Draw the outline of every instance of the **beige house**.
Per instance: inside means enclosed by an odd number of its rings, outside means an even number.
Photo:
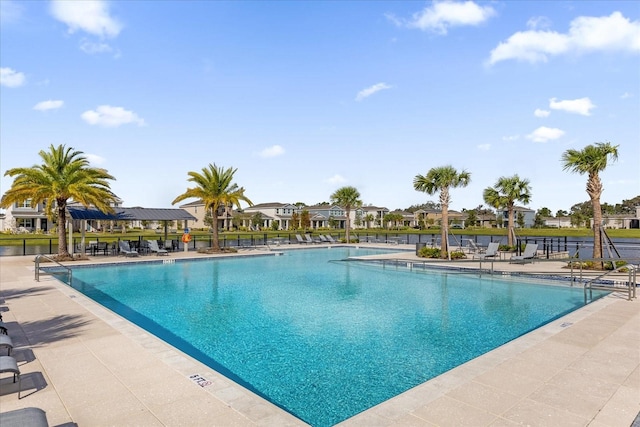
[[[572,228],[575,226],[571,223],[571,219],[568,215],[564,217],[546,217],[542,218],[543,222],[546,227],[559,228]]]
[[[240,225],[246,227],[258,227],[261,229],[266,228],[270,229],[274,227],[273,223],[276,223],[279,230],[284,230],[292,226],[292,217],[294,213],[299,211],[298,207],[291,204],[275,202],[270,202],[268,203],[262,203],[245,208],[243,211],[245,217]],[[262,215],[262,222],[259,224],[254,224],[252,218],[256,217],[257,212]]]
[[[635,214],[623,214],[607,215],[603,214],[602,219],[602,224],[604,228],[615,229],[636,229],[640,228],[640,206],[636,206],[635,210]],[[590,227],[593,227],[593,218],[590,221]]]
[[[432,225],[441,225],[442,221],[442,211],[433,209],[421,209],[414,212],[414,217],[417,225],[427,228]],[[462,228],[466,216],[459,211],[449,210],[448,213],[448,218],[449,226],[458,225]]]
[[[10,231],[15,233],[40,232],[46,232],[55,226],[48,220],[45,211],[46,205],[43,203],[33,205],[30,199],[20,203],[14,203],[10,208],[5,211],[5,218],[3,222],[3,231]]]

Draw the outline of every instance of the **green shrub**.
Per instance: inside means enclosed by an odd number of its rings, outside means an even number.
[[[428,258],[440,258],[440,252],[441,254],[440,248],[423,247],[419,250],[418,255],[419,257]]]
[[[612,262],[608,261],[604,263],[604,269],[607,270],[612,270],[615,268],[618,268],[623,266],[627,264],[627,262],[625,261],[615,261],[615,267],[614,266]],[[625,269],[618,270],[622,272],[626,272],[629,270]]]

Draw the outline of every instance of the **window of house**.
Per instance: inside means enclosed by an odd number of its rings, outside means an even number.
[[[16,202],[15,206],[17,207],[15,208],[31,208],[31,199],[27,199],[21,203]]]
[[[16,221],[17,228],[18,227],[33,228],[33,219],[31,218],[17,218]]]

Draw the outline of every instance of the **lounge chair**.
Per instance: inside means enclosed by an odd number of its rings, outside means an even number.
[[[296,238],[298,243],[303,244],[309,243],[307,241],[302,238],[299,234],[296,234]]]
[[[325,235],[325,237],[329,243],[333,244],[337,244],[338,243],[333,237],[329,235]]]
[[[518,262],[523,264],[528,261],[533,262],[533,259],[536,257],[537,253],[538,244],[528,243],[525,247],[524,252],[519,256],[511,256],[510,263]]]
[[[48,427],[49,425],[47,420],[45,411],[39,408],[32,407],[28,407],[1,413],[0,414],[0,425],[3,427],[21,427],[25,426],[34,427]]]
[[[7,335],[8,333],[6,325],[2,320],[2,315],[0,312],[0,334],[2,334]]]
[[[119,243],[120,252],[124,254],[125,257],[130,256],[137,256],[139,255],[137,251],[131,249],[128,242],[120,240]]]
[[[494,258],[498,255],[499,243],[497,242],[491,242],[487,247],[486,251],[484,253],[478,254],[478,259]]]
[[[318,239],[313,239],[310,234],[305,234],[306,242],[307,243],[313,243],[311,244],[320,243],[322,242]]]
[[[13,344],[11,338],[7,335],[0,335],[0,348],[7,348],[7,356],[10,356],[13,348]]]
[[[148,245],[149,249],[151,252],[155,252],[157,256],[164,255],[168,255],[168,251],[165,249],[160,249],[158,245],[158,242],[154,240],[147,240]]]
[[[15,358],[11,356],[0,356],[0,374],[5,373],[13,373],[13,382],[15,383],[17,377],[18,383],[18,397],[20,400],[21,384],[20,371],[18,367],[17,362]]]
[[[318,236],[319,238],[322,243],[330,243],[329,240],[323,235],[321,234]]]

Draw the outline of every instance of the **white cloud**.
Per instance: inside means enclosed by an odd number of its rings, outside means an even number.
[[[486,151],[490,150],[491,144],[481,144],[477,146],[478,149],[482,151]]]
[[[520,136],[518,135],[513,135],[509,136],[503,136],[502,139],[504,141],[513,141],[518,140]]]
[[[10,68],[0,68],[0,85],[8,87],[18,87],[24,84],[26,80],[25,74],[16,71]]]
[[[285,151],[283,147],[279,145],[273,145],[273,146],[263,149],[259,154],[259,156],[266,158],[270,158],[282,155],[286,152]]]
[[[92,165],[97,166],[103,164],[106,160],[102,157],[97,155],[84,153],[84,157],[88,158],[87,159]]]
[[[346,182],[347,181],[345,178],[338,174],[336,174],[331,177],[325,180],[325,182],[332,184],[341,184]]]
[[[378,83],[374,85],[362,90],[358,93],[356,97],[356,101],[360,101],[370,96],[379,91],[387,89],[389,89],[393,86],[390,86],[385,83]]]
[[[44,111],[61,108],[64,104],[64,101],[60,100],[46,100],[48,101],[43,101],[36,104],[33,108],[34,110],[43,111]]]
[[[534,142],[539,142],[544,143],[550,140],[554,140],[560,138],[566,133],[560,129],[556,128],[549,128],[544,126],[538,128],[528,135],[526,137]]]
[[[413,14],[412,19],[405,25],[410,28],[417,28],[424,31],[428,30],[441,34],[446,34],[450,27],[463,26],[474,26],[483,23],[495,14],[495,10],[489,6],[480,6],[472,1],[457,2],[453,1],[434,1],[432,4],[421,11]]]
[[[590,116],[590,110],[596,107],[591,101],[588,97],[572,100],[565,100],[557,101],[555,97],[550,99],[549,107],[552,109],[560,110],[572,113],[580,114],[586,116]]]
[[[533,63],[540,62],[546,62],[550,56],[571,53],[582,53],[594,51],[625,51],[635,53],[640,52],[640,21],[631,21],[619,12],[614,12],[610,16],[596,17],[579,17],[573,20],[567,33],[560,33],[553,31],[543,31],[533,30],[518,32],[514,34],[491,51],[488,64],[492,65],[500,61],[512,59]]]
[[[632,93],[626,92],[624,93],[620,96],[621,99],[625,99],[633,97]]]
[[[534,116],[541,118],[544,118],[549,116],[550,115],[550,111],[540,109],[536,109],[534,112]]]
[[[88,40],[84,39],[80,44],[80,49],[84,52],[90,54],[109,53],[114,50],[107,44],[102,42],[98,43],[92,42]]]
[[[58,0],[53,0],[51,4],[51,14],[58,20],[66,24],[69,28],[69,33],[74,33],[79,30],[102,37],[115,37],[120,33],[122,26],[117,20],[110,16],[108,3],[101,0],[86,0],[80,1]]]
[[[125,110],[121,107],[114,107],[107,105],[97,106],[96,110],[89,110],[81,114],[81,118],[90,125],[98,125],[106,127],[117,127],[124,124],[134,123],[144,127],[145,123],[144,120],[136,115],[134,112]]]

